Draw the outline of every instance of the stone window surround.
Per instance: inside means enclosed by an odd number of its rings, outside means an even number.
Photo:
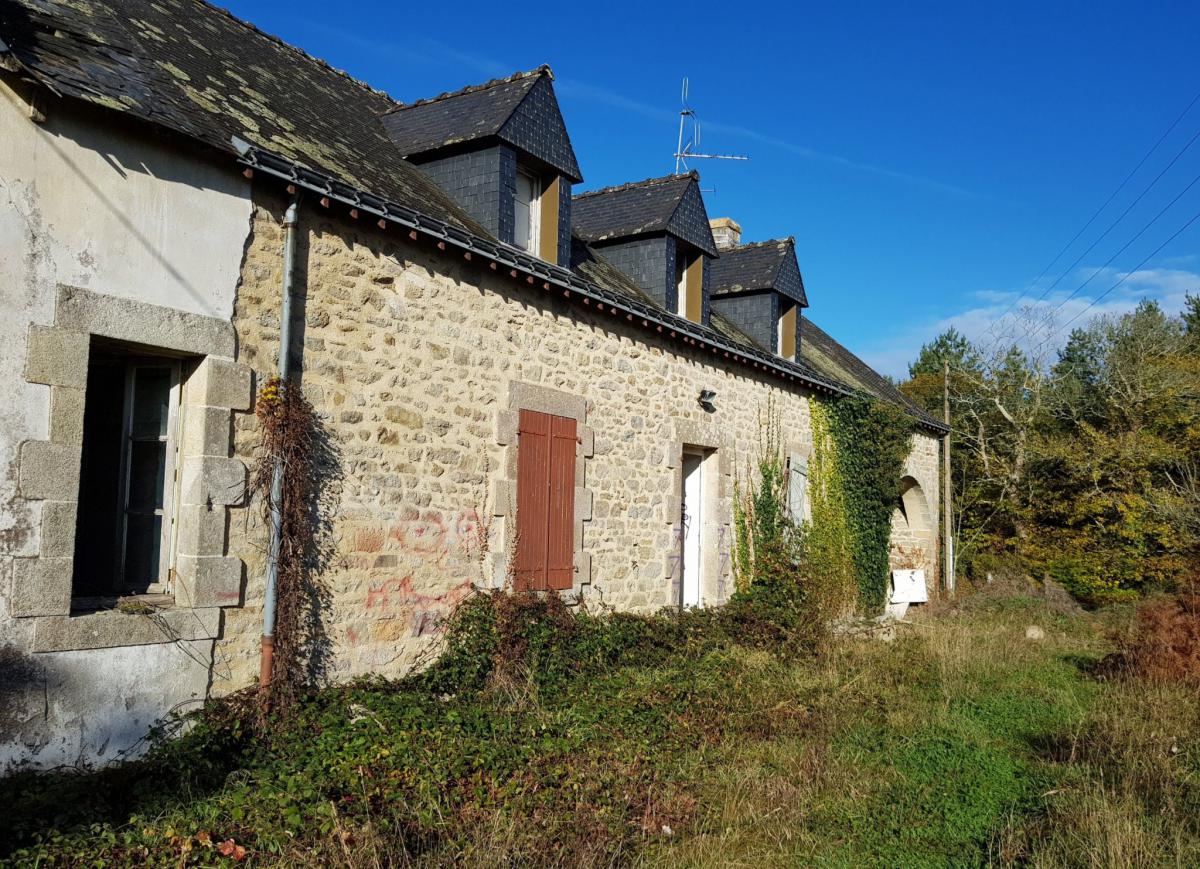
[[[503,534],[499,543],[492,551],[490,570],[494,587],[503,587],[508,579],[508,568],[511,555],[508,551],[516,521],[518,430],[520,410],[529,410],[574,419],[577,424],[577,438],[574,501],[573,561],[574,571],[570,592],[574,595],[582,595],[591,582],[591,556],[583,549],[584,523],[592,520],[593,492],[585,486],[585,461],[594,455],[594,431],[586,425],[587,402],[585,398],[546,387],[519,381],[513,381],[508,384],[508,405],[497,410],[495,419],[497,443],[504,447],[500,479],[495,480],[492,497],[493,515],[503,519]]]
[[[229,508],[244,503],[248,473],[242,461],[229,456],[232,412],[250,410],[253,392],[251,368],[235,362],[236,340],[232,322],[59,284],[53,326],[29,325],[24,380],[50,389],[49,441],[22,441],[18,458],[18,492],[25,500],[41,502],[39,555],[15,559],[10,600],[11,615],[34,621],[33,651],[42,652],[128,646],[214,638],[220,633],[220,608],[240,604],[243,569],[242,560],[227,555],[226,533]],[[185,357],[196,364],[184,375],[179,430],[179,497],[176,504],[177,527],[175,605],[150,616],[135,616],[110,610],[71,616],[73,564],[88,361],[92,336],[116,340]]]
[[[707,483],[704,498],[705,526],[702,530],[701,550],[703,557],[701,593],[701,605],[720,605],[727,600],[732,591],[731,558],[733,541],[732,530],[732,449],[716,423],[707,421],[676,420],[673,427],[673,437],[665,451],[664,464],[672,471],[671,488],[665,500],[664,519],[669,529],[670,548],[664,555],[664,581],[669,587],[669,605],[674,606],[680,600],[681,562],[675,547],[680,546],[679,527],[684,487],[682,461],[685,448],[699,448],[709,452],[701,468]],[[710,485],[714,469],[716,473],[716,487]]]

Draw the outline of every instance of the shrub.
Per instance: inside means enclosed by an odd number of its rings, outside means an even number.
[[[1138,608],[1133,625],[1127,636],[1118,639],[1119,649],[1102,660],[1099,665],[1100,674],[1114,676],[1131,676],[1159,683],[1182,682],[1200,686],[1200,593],[1182,593],[1174,596],[1160,596],[1143,602]]]

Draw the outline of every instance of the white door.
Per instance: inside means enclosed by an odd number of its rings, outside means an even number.
[[[687,606],[698,606],[701,601],[701,539],[703,524],[702,503],[703,499],[702,478],[702,455],[685,453],[682,458],[682,469],[684,478],[682,516],[683,531],[682,538],[682,605]]]

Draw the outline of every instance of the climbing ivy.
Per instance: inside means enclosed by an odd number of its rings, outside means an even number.
[[[855,396],[813,403],[814,435],[820,429],[827,433],[834,459],[816,470],[828,476],[828,490],[839,489],[858,595],[858,607],[867,614],[879,611],[885,602],[889,567],[889,551],[892,514],[899,499],[904,462],[911,449],[912,419],[892,404]],[[814,502],[814,526],[819,525]]]
[[[803,529],[806,569],[812,577],[819,578],[825,591],[827,615],[833,617],[844,615],[854,608],[858,589],[853,552],[853,543],[848,518],[846,484],[838,458],[837,445],[832,434],[829,406],[815,400],[810,404],[813,435],[813,451],[809,465],[809,502],[811,517]]]

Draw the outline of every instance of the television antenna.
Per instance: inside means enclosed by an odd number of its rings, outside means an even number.
[[[680,120],[677,147],[675,157],[675,174],[690,170],[686,161],[693,159],[706,159],[745,161],[750,158],[744,155],[712,154],[699,152],[701,127],[696,111],[688,104],[689,88],[688,78],[684,77],[682,81]],[[690,120],[692,132],[685,143],[685,129]]]

